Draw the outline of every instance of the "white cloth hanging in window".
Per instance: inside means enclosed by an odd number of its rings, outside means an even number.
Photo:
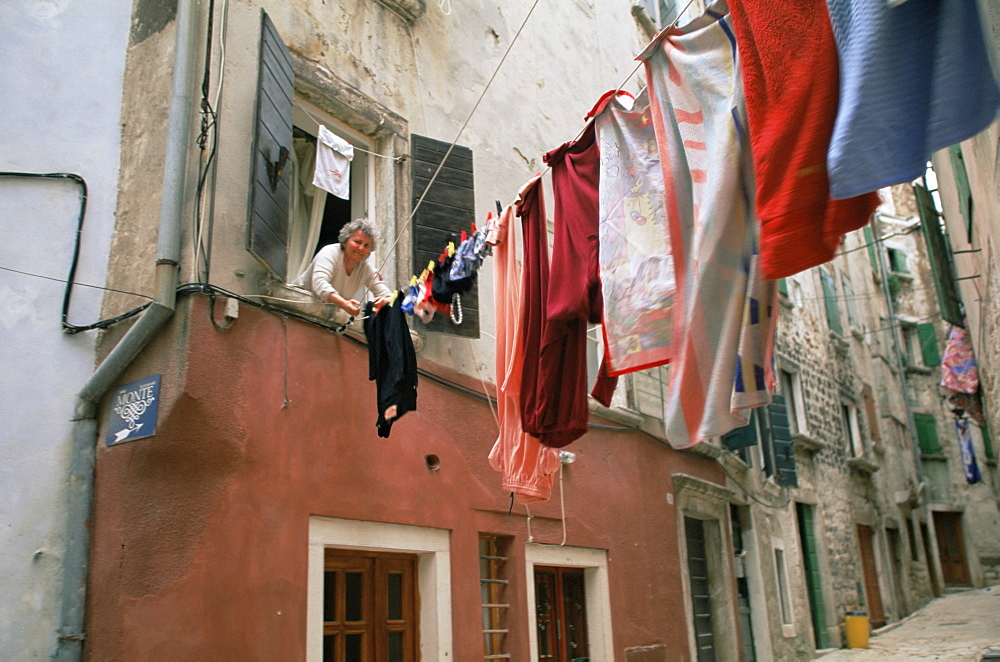
[[[312,184],[342,199],[349,199],[350,193],[350,163],[353,158],[354,152],[353,146],[345,140],[334,134],[323,125],[319,125],[316,158],[316,166]]]

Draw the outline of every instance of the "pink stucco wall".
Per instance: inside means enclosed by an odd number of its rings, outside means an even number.
[[[98,451],[86,651],[88,660],[294,660],[305,659],[308,519],[312,515],[433,527],[451,530],[454,660],[482,659],[477,547],[479,531],[513,536],[513,608],[526,627],[516,628],[510,641],[514,659],[528,660],[523,567],[526,532],[524,517],[506,517],[509,502],[486,458],[498,431],[486,402],[424,378],[419,386],[418,409],[397,421],[388,440],[376,437],[374,383],[368,381],[366,347],[316,327],[244,306],[231,329],[219,331],[210,324],[206,299],[184,300],[170,327],[121,380],[162,372],[163,390],[157,435]],[[665,643],[671,660],[688,657],[674,508],[666,503],[672,471],[722,481],[715,463],[673,452],[654,439],[634,431],[593,430],[569,447],[578,457],[564,472],[567,544],[608,550],[615,656],[624,661],[626,647]],[[550,502],[532,507],[535,542],[559,542],[562,537],[558,491]],[[429,471],[424,456],[433,453],[440,457],[440,470]]]

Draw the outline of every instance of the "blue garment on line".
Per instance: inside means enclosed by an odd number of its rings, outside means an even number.
[[[1000,101],[1000,92],[992,75],[976,0],[909,0],[893,8],[884,0],[827,0],[837,45],[840,68],[840,103],[827,160],[833,199],[852,197],[887,186],[910,181],[922,176],[931,153],[967,139],[987,127],[995,119]]]

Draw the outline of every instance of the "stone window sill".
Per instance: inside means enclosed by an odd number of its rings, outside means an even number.
[[[803,433],[795,433],[791,436],[795,447],[811,453],[815,453],[819,451],[824,447],[824,443],[809,436]]]
[[[864,474],[871,475],[879,470],[880,466],[869,457],[862,456],[852,458],[847,461],[848,466]]]

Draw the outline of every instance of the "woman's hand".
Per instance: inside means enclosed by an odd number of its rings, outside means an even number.
[[[375,299],[374,302],[374,310],[376,313],[380,311],[381,307],[390,301],[391,297],[387,296],[383,296]]]
[[[327,302],[337,306],[345,311],[350,315],[356,317],[360,315],[361,309],[361,303],[355,299],[347,300],[342,297],[336,292],[331,292],[328,297]]]
[[[353,299],[345,302],[345,304],[341,307],[352,316],[356,317],[360,315],[361,309],[361,303],[358,301]]]

